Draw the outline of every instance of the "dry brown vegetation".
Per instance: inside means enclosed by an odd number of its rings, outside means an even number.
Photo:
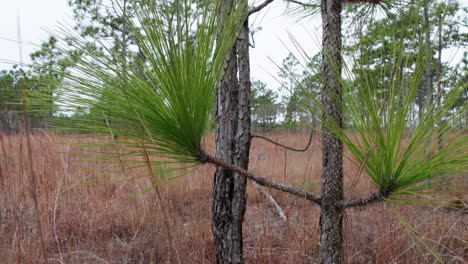
[[[82,158],[65,154],[78,151],[72,143],[81,140],[37,132],[31,136],[33,160],[28,159],[25,136],[0,134],[0,241],[0,263],[40,263],[42,259],[39,234],[31,196],[28,163],[32,162],[37,183],[40,217],[49,263],[177,263],[178,258],[183,263],[214,263],[214,248],[210,227],[211,194],[213,167],[207,166],[175,182],[159,187],[159,198],[155,188],[133,199],[129,199],[152,184],[148,178],[110,184],[83,184],[83,179],[94,175],[96,171],[111,171],[113,166],[96,162],[76,162]],[[445,263],[467,263],[468,252],[466,214],[459,209],[445,206],[393,207],[385,203],[348,210],[345,217],[346,263],[430,263],[439,262],[424,245],[437,252]],[[246,263],[312,263],[318,260],[318,207],[309,202],[273,190],[269,190],[287,214],[287,222],[278,218],[272,206],[253,185],[249,184],[247,209],[244,226],[244,248]],[[257,139],[252,143],[251,164],[257,174],[319,192],[321,167],[320,141],[315,137],[314,143],[306,153],[293,153]],[[345,175],[346,197],[351,198],[370,194],[375,189],[364,175],[356,176],[358,169],[346,160],[345,165]],[[300,147],[307,142],[308,134],[275,133],[271,137],[288,145]],[[399,213],[410,223],[417,235],[411,234],[393,213],[392,208],[397,208]],[[138,170],[130,172],[114,172],[108,176],[114,179],[135,176],[147,172]],[[204,139],[208,149],[213,151],[213,136]]]

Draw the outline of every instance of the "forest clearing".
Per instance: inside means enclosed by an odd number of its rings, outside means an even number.
[[[0,263],[205,263],[228,264],[257,263],[468,263],[468,239],[466,219],[468,208],[468,2],[461,0],[175,0],[68,0],[69,22],[51,30],[40,44],[22,40],[19,10],[16,17],[16,38],[0,36],[1,42],[17,43],[18,62],[0,55],[0,63],[10,67],[0,71]],[[28,62],[23,60],[24,45],[35,45]],[[256,55],[261,54],[271,63],[261,75],[258,69],[267,64]],[[281,34],[279,17],[290,23]]]

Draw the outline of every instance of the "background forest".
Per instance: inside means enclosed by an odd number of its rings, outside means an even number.
[[[424,41],[425,27],[429,28],[431,60],[432,98],[444,87],[449,88],[454,78],[466,78],[467,58],[466,8],[462,9],[457,1],[429,2],[430,7],[427,24],[424,20],[423,8],[412,7],[410,19],[406,10],[380,18],[373,16],[367,16],[356,22],[356,14],[360,14],[359,7],[349,5],[344,13],[344,55],[356,58],[355,53],[358,58],[351,71],[357,71],[372,68],[371,74],[382,74],[389,71],[383,67],[391,67],[391,46],[400,41],[394,37],[398,34],[407,34],[406,39],[408,43],[404,54],[408,59],[407,65],[400,65],[405,70],[411,71],[416,59],[418,46]],[[298,129],[306,124],[313,124],[314,118],[297,101],[302,86],[317,94],[320,86],[320,77],[312,75],[309,72],[320,72],[321,54],[309,55],[311,59],[305,66],[303,60],[291,52],[280,64],[276,73],[271,73],[278,81],[277,87],[267,87],[267,83],[257,80],[252,80],[252,122],[254,130],[267,131],[274,129]],[[73,68],[74,56],[79,56],[69,47],[69,54],[59,47],[56,37],[52,36],[40,45],[40,49],[30,55],[32,64],[22,68],[14,64],[10,70],[1,70],[1,83],[2,129],[6,131],[19,132],[21,116],[17,114],[21,97],[20,87],[26,86],[30,93],[49,94],[58,97],[55,88],[59,87],[64,75],[55,69],[59,68],[65,72]],[[132,44],[131,36],[125,37],[122,16],[119,11],[98,1],[69,1],[69,5],[73,7],[74,19],[78,22],[75,29],[82,35],[91,38],[106,38],[116,51]],[[44,128],[45,124],[40,124],[45,117],[52,116],[59,118],[74,118],[84,114],[83,109],[63,110],[51,100],[43,103],[52,104],[43,109],[48,109],[44,114],[31,113],[31,128]],[[413,111],[416,116],[419,107],[429,95],[427,91],[419,94]],[[98,55],[106,56],[102,47],[90,40],[89,47]],[[408,19],[415,22],[405,26],[406,32],[401,32],[404,24]],[[139,52],[128,51],[131,56],[137,56]],[[290,15],[297,16],[293,5]],[[38,107],[37,102],[31,102],[31,107]]]

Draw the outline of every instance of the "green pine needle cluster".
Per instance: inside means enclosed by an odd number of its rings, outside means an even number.
[[[76,132],[82,132],[84,138],[97,137],[101,139],[80,144],[87,152],[87,157],[99,158],[100,161],[118,163],[124,161],[138,162],[134,157],[145,157],[141,164],[134,168],[147,166],[150,174],[166,174],[171,170],[178,170],[199,165],[198,158],[201,148],[201,140],[207,129],[209,118],[215,101],[214,96],[228,54],[245,19],[246,7],[236,0],[231,12],[223,17],[219,15],[220,1],[205,0],[199,3],[203,9],[202,15],[195,15],[189,12],[191,1],[160,2],[144,1],[135,10],[134,18],[128,18],[125,25],[134,43],[126,48],[120,50],[110,49],[105,40],[93,40],[99,42],[105,56],[88,47],[88,39],[71,34],[70,31],[64,31],[68,43],[72,46],[77,62],[71,74],[67,76],[60,94],[60,104],[62,109],[79,109],[83,114],[79,121],[64,121],[54,125]],[[174,164],[187,163],[183,165],[164,166],[170,163]]]
[[[321,120],[321,124],[329,129],[333,134],[341,139],[350,152],[349,158],[360,168],[379,189],[387,200],[406,202],[424,203],[445,200],[442,196],[459,192],[466,192],[466,177],[468,161],[468,138],[465,128],[460,127],[460,122],[466,118],[467,110],[467,102],[459,102],[466,90],[466,83],[459,81],[451,87],[445,87],[433,100],[428,99],[414,121],[409,115],[414,115],[417,108],[415,103],[419,89],[425,89],[424,73],[427,57],[424,53],[424,47],[420,47],[415,69],[410,75],[399,71],[401,64],[409,65],[398,51],[403,48],[399,45],[394,45],[393,56],[394,65],[391,72],[384,72],[377,75],[385,79],[378,79],[372,71],[362,67],[354,67],[361,70],[352,72],[346,69],[342,83],[342,98],[336,98],[342,107],[344,123],[348,127],[340,128],[326,113],[317,95],[304,90],[308,95],[308,100],[304,102],[311,112]],[[313,102],[314,107],[310,107],[309,102]]]

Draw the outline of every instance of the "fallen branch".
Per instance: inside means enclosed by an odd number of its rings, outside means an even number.
[[[255,182],[254,183],[254,184],[257,190],[264,195],[267,199],[273,206],[276,210],[278,215],[283,221],[287,221],[287,218],[283,210],[270,193],[269,193],[259,185]],[[262,154],[266,152],[264,151],[266,143],[264,143],[261,148],[256,158],[252,167],[251,168],[252,173],[254,173],[259,159]]]
[[[275,208],[277,212],[278,215],[282,220],[287,221],[287,218],[284,212],[280,206],[272,196],[264,189],[256,183],[254,183],[257,190],[265,196],[268,200]]]

